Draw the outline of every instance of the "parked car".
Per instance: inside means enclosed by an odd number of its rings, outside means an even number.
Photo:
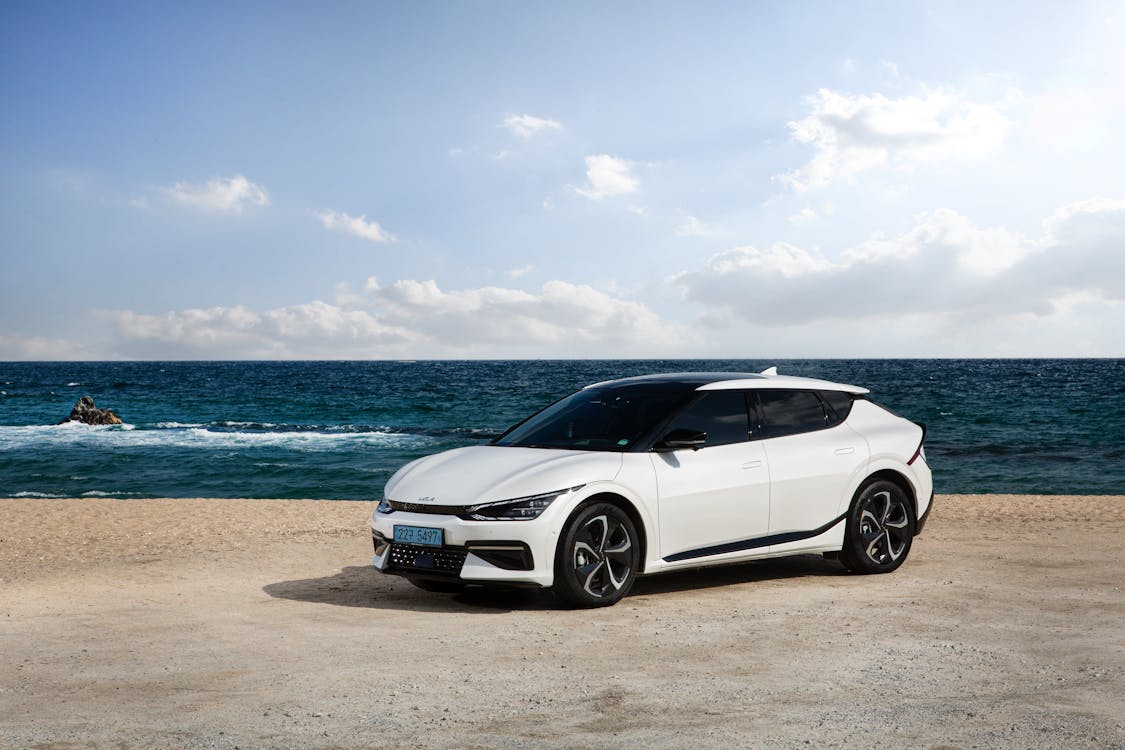
[[[371,520],[376,570],[405,577],[426,590],[453,591],[469,584],[550,587],[565,604],[580,607],[609,606],[625,596],[639,575],[803,553],[826,553],[855,573],[887,573],[903,564],[930,511],[934,488],[923,446],[926,429],[868,400],[866,388],[814,379],[780,375],[772,368],[762,373],[692,373],[640,376],[590,385],[513,426],[489,444],[446,451],[410,462],[391,477]]]

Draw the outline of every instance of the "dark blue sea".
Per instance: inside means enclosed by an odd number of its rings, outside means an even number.
[[[405,462],[430,453],[484,442],[525,416],[585,384],[624,376],[669,371],[758,371],[776,364],[782,373],[825,378],[869,387],[873,399],[929,427],[927,453],[940,493],[1125,494],[1125,360],[727,360],[316,362],[180,362],[0,363],[0,497],[216,497],[376,499],[390,475]],[[58,425],[81,395],[91,395],[99,407],[113,409],[126,423],[121,426]]]

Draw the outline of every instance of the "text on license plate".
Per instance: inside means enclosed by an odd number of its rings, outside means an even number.
[[[443,546],[443,529],[435,528],[400,525],[394,525],[394,541],[404,543],[429,546]]]

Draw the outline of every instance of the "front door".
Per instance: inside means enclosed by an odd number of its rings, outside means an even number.
[[[742,552],[753,548],[753,540],[767,535],[769,524],[769,471],[760,441],[751,441],[745,396],[742,392],[718,390],[705,393],[674,420],[667,431],[682,429],[706,433],[706,441],[698,451],[688,448],[651,454],[659,495],[660,554],[666,562],[687,561]]]

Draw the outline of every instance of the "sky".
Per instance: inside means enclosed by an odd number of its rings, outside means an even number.
[[[84,3],[10,1],[0,4],[0,360],[203,359],[1125,357],[1125,44],[1125,4],[1118,2],[573,2],[394,2]]]

